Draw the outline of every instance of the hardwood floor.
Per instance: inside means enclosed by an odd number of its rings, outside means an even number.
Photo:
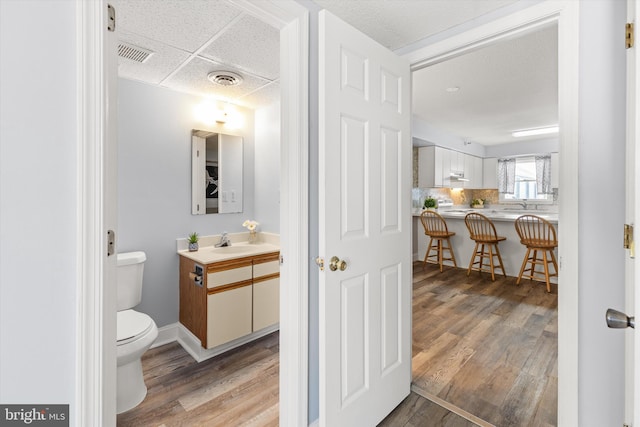
[[[177,342],[149,350],[142,359],[145,382],[148,388],[147,397],[139,406],[117,417],[117,426],[277,426],[279,417],[278,410],[279,394],[279,336],[277,331],[260,339],[198,364]]]
[[[547,294],[545,283],[525,280],[517,286],[513,277],[499,278],[492,282],[489,275],[474,272],[467,278],[465,269],[448,268],[441,274],[437,265],[427,265],[423,271],[422,262],[414,263],[413,334],[413,378],[415,386],[425,391],[427,396],[435,396],[497,426],[556,426],[557,419],[557,285],[553,285],[551,294]]]
[[[413,369],[414,389],[425,395],[441,399],[496,426],[556,426],[557,377],[557,293],[547,294],[543,283],[525,281],[517,287],[514,278],[501,278],[492,283],[488,274],[466,276],[466,270],[447,268],[441,274],[436,266],[429,265],[423,270],[421,262],[414,265],[413,333]],[[279,336],[277,332],[199,364],[176,342],[147,351],[142,360],[148,393],[146,398],[137,408],[117,416],[117,426],[278,426]],[[413,392],[379,426],[384,427],[470,427],[487,423],[469,421]]]

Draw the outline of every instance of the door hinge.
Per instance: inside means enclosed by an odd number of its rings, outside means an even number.
[[[115,8],[110,4],[108,4],[108,17],[107,27],[108,31],[113,32],[115,31],[116,25],[116,15]]]
[[[634,47],[634,24],[632,23],[626,23],[625,30],[625,45],[626,49],[630,49],[630,48]]]
[[[115,252],[115,232],[112,230],[108,230],[107,233],[107,256],[112,256]]]
[[[630,250],[630,257],[635,259],[635,254],[634,233],[634,229],[633,225],[628,224],[624,224],[624,230],[623,247]]]
[[[280,255],[279,260],[279,264],[282,265],[284,264],[284,259],[283,255]]]

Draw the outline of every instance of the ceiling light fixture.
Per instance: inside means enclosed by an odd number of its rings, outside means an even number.
[[[522,137],[540,135],[555,133],[559,132],[559,125],[554,125],[554,126],[532,129],[521,130],[512,132],[512,137]]]
[[[446,88],[446,91],[450,93],[456,92],[460,90],[460,87],[454,86]]]

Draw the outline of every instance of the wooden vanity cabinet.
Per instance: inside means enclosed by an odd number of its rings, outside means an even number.
[[[209,349],[234,340],[278,323],[279,319],[279,251],[267,254],[240,258],[203,265],[203,276],[201,284],[197,284],[189,274],[195,271],[197,263],[185,257],[180,256],[180,322],[200,340],[203,347]]]

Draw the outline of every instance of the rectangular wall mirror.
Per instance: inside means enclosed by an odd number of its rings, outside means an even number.
[[[192,215],[226,213],[241,213],[243,208],[243,139],[239,136],[235,136],[200,130],[192,130]]]

